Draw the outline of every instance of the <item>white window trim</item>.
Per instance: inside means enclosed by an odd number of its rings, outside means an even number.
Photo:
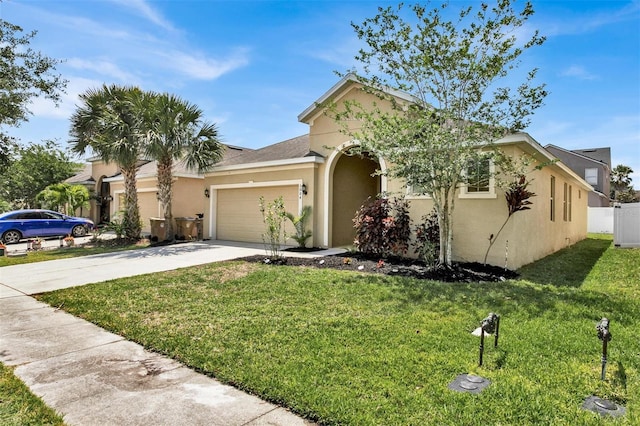
[[[461,184],[458,196],[458,198],[465,199],[492,199],[497,198],[495,183],[495,164],[493,160],[489,158],[489,170],[490,174],[489,183],[489,192],[467,192],[468,186],[467,184]],[[466,177],[466,171],[462,176]]]

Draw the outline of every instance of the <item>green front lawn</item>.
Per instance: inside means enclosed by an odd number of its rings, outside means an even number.
[[[585,398],[594,394],[626,405],[628,415],[614,424],[640,424],[640,388],[640,250],[612,249],[610,238],[591,238],[523,269],[521,279],[497,283],[453,284],[351,272],[235,262],[226,262],[69,289],[42,295],[38,298],[89,320],[158,352],[164,353],[198,370],[284,406],[308,418],[328,424],[391,425],[557,424],[598,425],[604,421],[596,414],[579,409]],[[477,367],[479,339],[469,334],[491,310],[502,315],[499,348],[493,349],[490,338],[486,345],[484,367]],[[479,395],[454,392],[446,387],[460,373],[474,373],[490,379],[492,384]],[[600,380],[601,343],[596,336],[595,324],[604,315],[612,321],[606,382]]]
[[[66,247],[34,251],[29,251],[26,255],[20,256],[0,256],[0,267],[53,260],[69,258],[127,250],[139,249],[148,247],[150,243],[143,241],[136,243],[131,243],[124,241],[119,242],[115,240],[106,240],[100,245],[91,245],[72,247]],[[12,251],[12,246],[7,246],[8,250]]]

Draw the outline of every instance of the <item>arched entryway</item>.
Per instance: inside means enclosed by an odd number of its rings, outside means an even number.
[[[352,245],[355,235],[355,231],[353,227],[353,219],[357,211],[368,197],[376,197],[383,189],[381,176],[375,174],[381,167],[380,162],[367,154],[350,154],[348,148],[335,157],[331,180],[331,246],[335,247]]]

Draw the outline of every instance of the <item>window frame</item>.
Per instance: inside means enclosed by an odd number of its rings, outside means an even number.
[[[550,199],[549,197],[550,203],[550,220],[551,222],[555,222],[556,216],[555,217],[555,212],[556,196],[555,198],[556,190],[556,181],[555,176],[552,175],[550,178]]]
[[[598,169],[599,168],[596,167],[592,168],[585,168],[584,176],[584,180],[591,185],[598,185],[599,179],[599,174]],[[594,172],[594,176],[590,176],[590,172]],[[591,180],[596,180],[592,182]]]
[[[419,193],[415,193],[413,190],[413,185],[406,185],[406,191],[405,198],[414,199],[432,199],[432,196],[429,194]]]
[[[489,177],[488,190],[485,192],[468,192],[468,184],[466,183],[461,184],[459,193],[458,197],[464,199],[493,199],[497,197],[495,185],[495,163],[492,158],[488,157],[482,160],[489,161]],[[467,169],[466,168],[463,174],[466,180],[467,174]]]

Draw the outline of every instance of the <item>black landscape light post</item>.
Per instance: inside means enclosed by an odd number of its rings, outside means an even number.
[[[611,416],[615,417],[624,416],[626,412],[626,408],[611,401],[595,396],[588,396],[581,407],[586,410],[592,411],[604,416]],[[609,321],[605,316],[596,324],[597,335],[599,339],[603,341],[601,380],[605,380],[607,357],[607,352],[608,342],[613,338],[609,330]]]
[[[609,320],[606,318],[602,318],[598,324],[596,325],[596,329],[598,334],[598,338],[603,341],[602,358],[601,380],[605,380],[606,369],[607,357],[607,350],[608,342],[613,338],[609,330]]]
[[[495,332],[494,347],[498,347],[499,330],[500,316],[494,313],[490,313],[486,318],[482,320],[480,330],[480,337],[479,360],[479,366],[483,366],[484,337],[485,332],[490,334]]]

